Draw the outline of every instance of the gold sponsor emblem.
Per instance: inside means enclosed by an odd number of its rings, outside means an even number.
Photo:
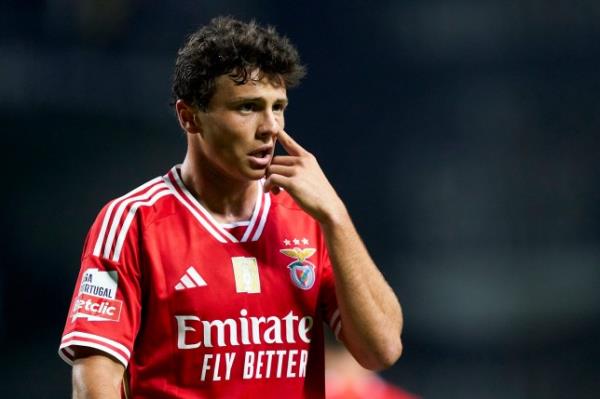
[[[232,261],[236,286],[236,292],[241,293],[261,293],[257,261],[255,257],[231,257]]]

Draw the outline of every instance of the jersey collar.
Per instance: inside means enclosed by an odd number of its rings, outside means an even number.
[[[218,241],[224,243],[233,243],[253,241],[257,241],[261,236],[266,223],[271,203],[270,193],[264,193],[262,181],[258,181],[257,197],[251,218],[242,236],[239,240],[224,228],[208,211],[189,191],[182,182],[180,175],[180,169],[181,165],[175,165],[163,178],[165,182],[169,187],[178,201],[182,203],[198,221],[208,233],[212,235]]]

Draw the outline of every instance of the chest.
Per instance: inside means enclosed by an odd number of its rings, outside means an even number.
[[[168,309],[171,314],[192,314],[204,320],[221,320],[252,315],[259,317],[283,317],[291,311],[298,315],[313,315],[317,312],[322,271],[322,251],[318,229],[313,224],[291,219],[284,222],[273,217],[265,227],[259,239],[255,241],[221,243],[194,221],[171,218],[145,232],[143,260],[145,300],[153,303],[152,308]]]

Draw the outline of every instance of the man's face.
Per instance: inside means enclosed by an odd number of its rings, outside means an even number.
[[[284,110],[287,104],[286,88],[278,80],[265,76],[258,80],[256,71],[245,84],[238,85],[227,75],[219,76],[215,82],[216,89],[205,111],[199,111],[197,115],[201,132],[201,138],[195,142],[204,162],[218,174],[238,180],[256,180],[263,177],[271,161],[278,132],[284,128]]]

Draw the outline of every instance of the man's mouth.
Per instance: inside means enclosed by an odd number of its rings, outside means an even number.
[[[270,155],[271,153],[270,149],[265,149],[263,150],[259,150],[249,153],[250,156],[258,158],[264,158]]]
[[[270,164],[272,156],[272,152],[273,148],[272,146],[263,146],[253,151],[248,153],[251,165],[252,168],[261,169],[265,168]]]

